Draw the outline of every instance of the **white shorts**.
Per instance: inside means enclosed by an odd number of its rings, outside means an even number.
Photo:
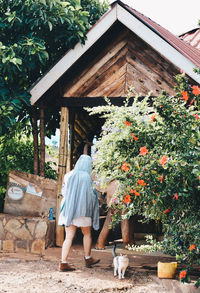
[[[71,223],[73,225],[77,227],[87,227],[92,226],[92,222],[91,217],[80,217],[78,218],[74,218]]]

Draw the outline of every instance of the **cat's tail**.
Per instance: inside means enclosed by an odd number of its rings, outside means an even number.
[[[114,257],[116,257],[117,256],[116,251],[116,245],[115,241],[112,249],[113,258]]]

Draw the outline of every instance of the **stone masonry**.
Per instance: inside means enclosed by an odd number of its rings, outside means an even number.
[[[37,254],[43,254],[46,247],[54,246],[55,242],[55,220],[49,221],[48,218],[35,217],[21,216],[15,216],[7,214],[0,214],[0,251],[17,252],[29,252]]]

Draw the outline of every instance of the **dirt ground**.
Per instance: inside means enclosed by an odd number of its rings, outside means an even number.
[[[48,248],[43,256],[24,253],[5,253],[0,252],[0,293],[8,292],[11,293],[52,293],[56,292],[63,293],[88,293],[99,292],[97,293],[111,292],[144,293],[149,292],[154,293],[158,292],[162,293],[166,292],[185,293],[200,292],[200,290],[195,288],[193,283],[189,285],[180,283],[178,279],[159,279],[157,276],[157,261],[167,262],[175,259],[169,256],[135,253],[125,250],[121,248],[117,249],[117,253],[127,253],[129,258],[129,265],[124,280],[118,280],[118,278],[113,276],[112,257],[111,246],[102,251],[92,250],[92,256],[101,258],[101,262],[92,268],[85,268],[83,258],[83,249],[81,245],[78,245],[73,245],[71,249],[69,261],[75,265],[77,271],[71,272],[59,272],[58,265],[60,260],[61,248]]]

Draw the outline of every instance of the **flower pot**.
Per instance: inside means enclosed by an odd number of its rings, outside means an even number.
[[[157,267],[158,278],[162,278],[173,279],[175,277],[177,266],[177,262],[173,262],[167,263],[158,262]]]

